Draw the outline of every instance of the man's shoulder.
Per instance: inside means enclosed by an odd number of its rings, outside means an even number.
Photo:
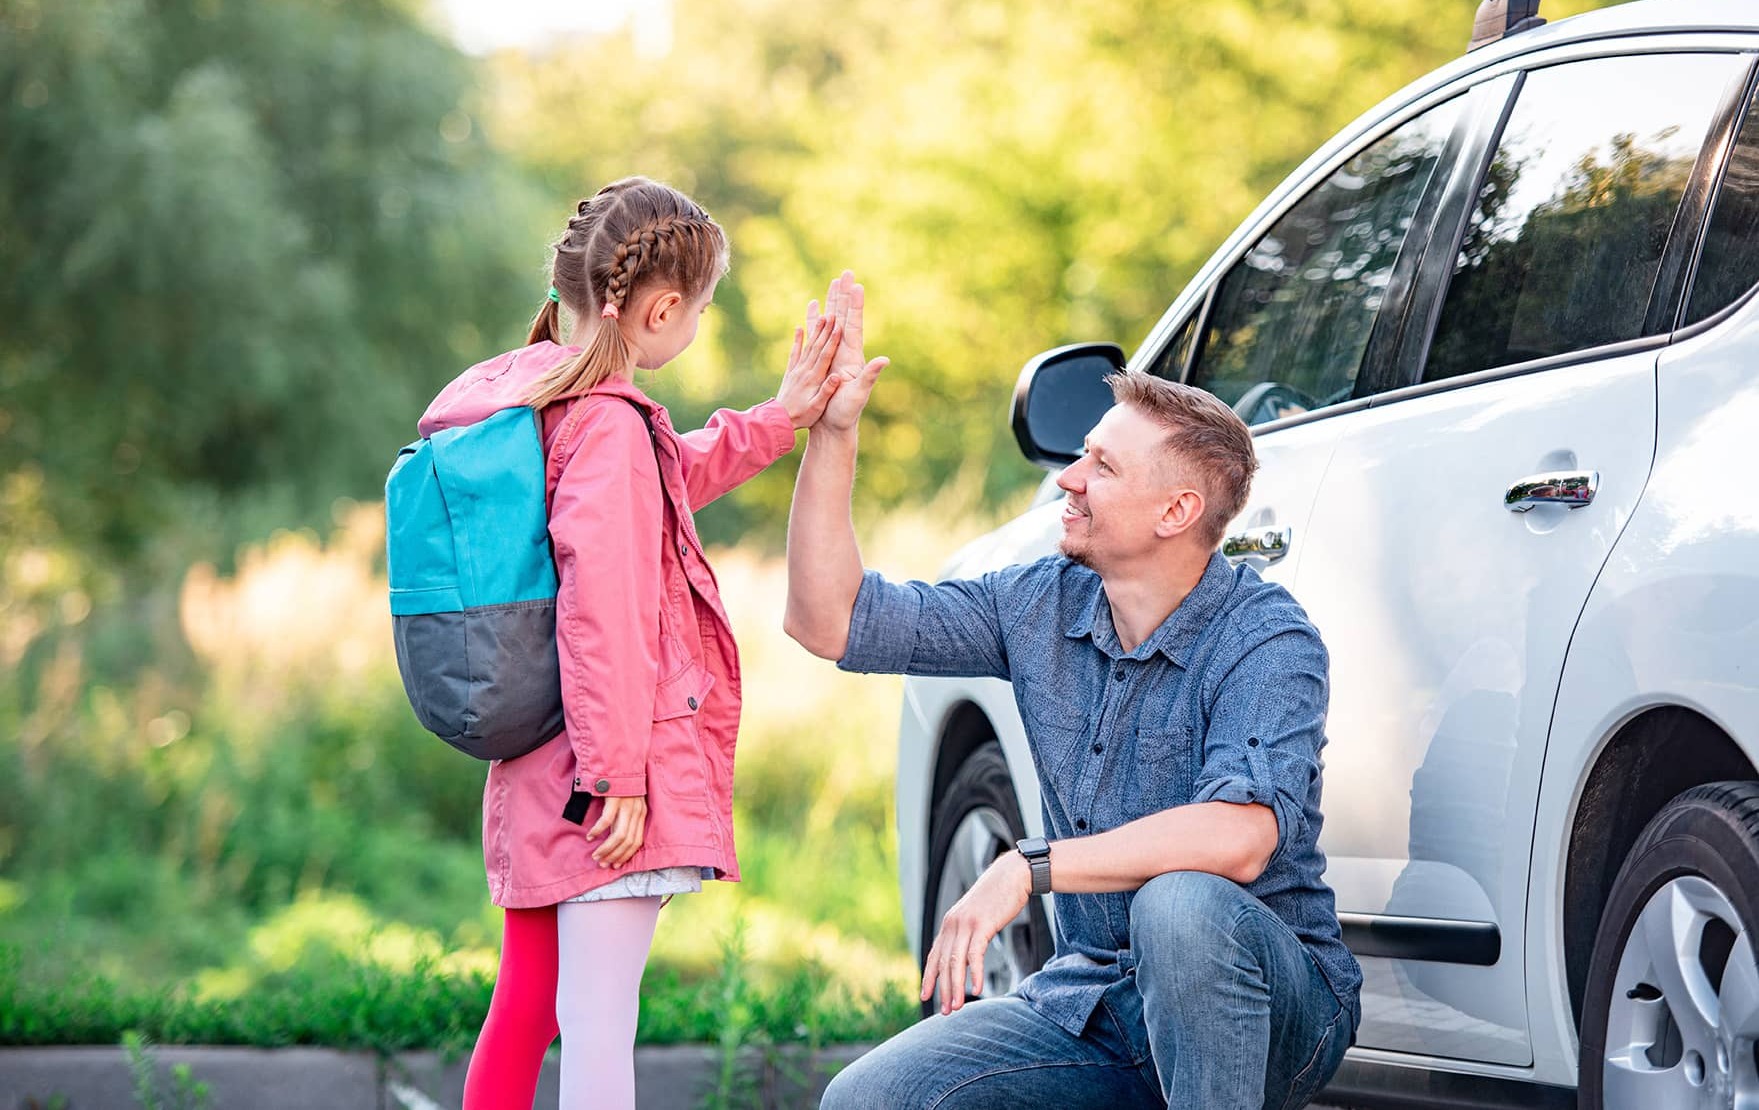
[[[1090,606],[1099,587],[1099,578],[1095,572],[1059,554],[1052,554],[1030,562],[1012,564],[984,574],[981,581],[1002,612],[1014,618],[1038,618],[1062,621]]]
[[[1242,564],[1234,568],[1235,579],[1225,610],[1224,617],[1229,633],[1257,644],[1278,634],[1295,633],[1320,641],[1319,633],[1303,607],[1284,585],[1263,579],[1253,566]]]

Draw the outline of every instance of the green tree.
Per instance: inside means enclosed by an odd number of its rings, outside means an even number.
[[[0,264],[10,285],[0,316],[0,472],[40,475],[42,494],[66,536],[124,554],[172,528],[192,535],[226,521],[237,536],[318,518],[338,495],[370,497],[432,390],[489,347],[514,341],[534,259],[522,181],[487,144],[472,114],[473,76],[468,60],[389,0],[256,3],[245,0],[0,0]]]

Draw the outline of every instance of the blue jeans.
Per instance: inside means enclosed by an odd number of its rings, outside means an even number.
[[[1235,883],[1203,872],[1175,872],[1158,876],[1140,889],[1131,906],[1130,937],[1138,961],[1133,976],[1109,990],[1078,1037],[1071,1034],[1015,996],[978,1000],[949,1015],[931,1017],[877,1047],[833,1078],[821,1105],[827,1110],[984,1110],[1030,1106],[1063,1107],[1289,1110],[1303,1106],[1334,1073],[1355,1033],[1350,1019],[1306,949],[1283,921]]]

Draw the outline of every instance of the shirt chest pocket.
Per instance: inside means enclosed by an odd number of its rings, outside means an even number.
[[[1193,791],[1199,755],[1193,729],[1189,726],[1142,722],[1134,729],[1134,749],[1129,765],[1136,770],[1124,777],[1127,792],[1137,802],[1138,816],[1188,802]]]

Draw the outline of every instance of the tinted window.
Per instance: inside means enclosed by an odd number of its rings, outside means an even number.
[[[1643,333],[1647,304],[1688,178],[1729,82],[1744,61],[1735,55],[1658,55],[1593,59],[1530,72],[1519,94],[1479,195],[1443,306],[1424,377],[1434,380],[1635,338]]]
[[[1412,120],[1355,156],[1285,214],[1221,280],[1191,380],[1239,409],[1248,423],[1261,423],[1350,398],[1384,294],[1419,201],[1434,172],[1459,110],[1457,99]]]
[[[1150,373],[1156,376],[1176,381],[1181,379],[1193,339],[1195,315],[1187,318],[1178,328],[1173,338],[1162,350],[1149,369]]]
[[[1687,322],[1697,322],[1724,308],[1759,282],[1759,92],[1749,104],[1712,210],[1690,300]]]

